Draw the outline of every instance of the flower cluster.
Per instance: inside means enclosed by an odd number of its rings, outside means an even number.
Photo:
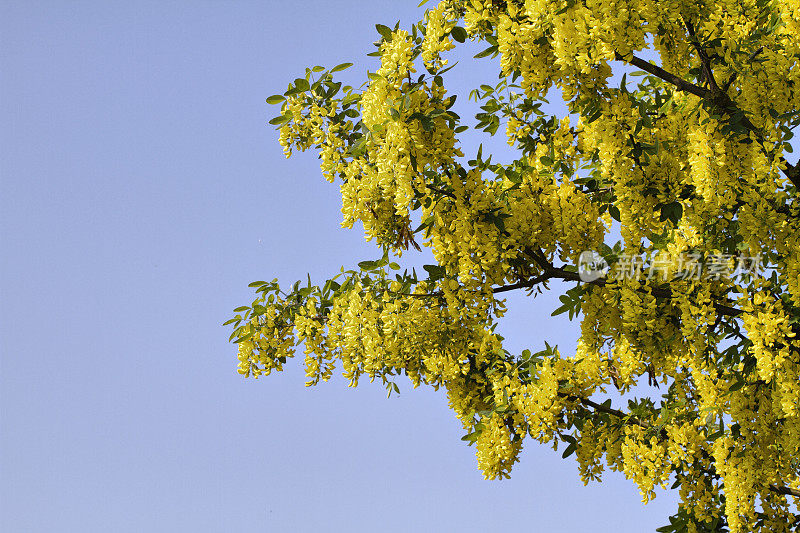
[[[646,502],[669,480],[676,482],[681,498],[679,519],[691,532],[724,525],[732,531],[789,531],[800,479],[800,213],[797,194],[800,172],[786,159],[800,103],[800,6],[795,0],[741,3],[730,0],[692,6],[653,0],[508,0],[443,0],[408,30],[380,27],[380,65],[361,92],[334,81],[331,72],[317,66],[271,101],[282,105],[282,114],[274,119],[285,151],[316,149],[324,178],[341,186],[343,227],[359,224],[384,253],[382,260],[364,262],[319,286],[297,284],[286,292],[275,282],[256,282],[257,298],[233,317],[241,374],[258,376],[277,371],[302,347],[309,386],[330,379],[337,366],[353,387],[364,378],[383,383],[391,394],[402,374],[415,386],[443,388],[487,479],[508,477],[527,438],[564,449],[564,456],[575,454],[583,481],[600,480],[605,470],[620,471],[638,486]],[[512,289],[537,294],[556,279],[568,287],[556,312],[581,319],[576,352],[565,356],[548,344],[538,353],[509,354],[495,328],[506,309],[503,295]],[[503,130],[516,157],[500,164],[481,153],[465,159],[458,136],[469,127],[454,110],[455,97],[445,90],[446,53],[468,37],[489,45],[479,56],[499,55],[500,81],[472,91],[480,106],[476,129],[491,134]],[[392,261],[411,249],[424,247],[435,260],[423,276]],[[545,114],[542,100],[555,94],[564,97],[565,117]],[[634,387],[658,393],[617,406]],[[641,58],[647,46],[659,57],[658,65]],[[622,241],[605,244],[617,231]]]

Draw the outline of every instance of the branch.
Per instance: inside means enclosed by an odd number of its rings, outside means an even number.
[[[545,280],[554,278],[569,281],[583,282],[578,273],[565,270],[564,268],[555,267],[549,262],[541,251],[526,250],[528,254],[534,260],[545,273],[529,281],[503,286],[493,289],[494,294],[522,288],[528,288]],[[735,317],[741,314],[743,310],[718,302],[714,302],[714,308],[718,314]],[[672,291],[667,287],[651,287],[650,290],[654,296],[668,299],[672,298]],[[603,279],[599,279],[585,283],[600,286],[605,286],[607,282]],[[644,291],[644,286],[638,290]]]
[[[800,490],[784,486],[770,485],[770,490],[779,494],[785,495],[789,495],[795,497],[800,497]]]
[[[630,58],[627,58],[615,51],[615,59],[626,62],[657,77],[674,85],[680,91],[688,92],[702,98],[707,98],[712,94],[709,90],[691,83],[665,70],[660,67],[631,54]]]
[[[682,17],[688,33],[691,39],[691,42],[700,57],[704,75],[709,84],[712,93],[716,94],[716,93],[720,92],[712,71],[710,59],[700,44],[693,25],[690,21],[683,17]]]
[[[781,157],[781,161],[787,166],[784,172],[788,178],[797,189],[800,190],[800,164],[793,165],[788,162],[784,157]]]
[[[432,185],[426,183],[425,186],[429,189],[433,191],[448,197],[455,200],[458,198],[452,193],[443,189],[438,188]]]
[[[725,83],[722,88],[722,92],[727,93],[728,89],[733,83],[736,79],[738,75],[738,72],[733,72]],[[750,54],[746,63],[751,63],[755,58],[758,55],[764,50],[764,47],[762,46]]]
[[[505,292],[522,288],[532,288],[532,287],[550,279],[553,277],[550,273],[546,273],[532,279],[517,283],[509,285],[498,287],[493,289],[494,294]]]
[[[632,54],[628,58],[615,51],[615,58],[638,68],[674,85],[678,91],[688,92],[708,102],[716,108],[730,114],[741,112],[742,116],[741,124],[761,137],[760,132],[744,114],[744,113],[727,94],[716,86],[716,80],[711,86],[717,90],[711,90],[691,83],[678,76]],[[800,190],[800,163],[793,165],[782,156],[780,160],[785,166],[784,173],[793,185]],[[713,75],[708,67],[709,80],[713,80]],[[701,62],[706,57],[704,52],[701,56]],[[708,64],[704,62],[704,70]],[[726,84],[726,90],[730,84]]]
[[[424,293],[414,293],[391,291],[386,291],[390,294],[397,296],[409,297],[422,298],[437,298],[441,299],[444,295],[440,292]]]
[[[637,425],[646,429],[650,428],[651,426],[632,415],[628,415],[622,411],[603,405],[586,398],[571,395],[563,393],[558,394],[572,401],[576,401],[585,406],[593,408],[596,411],[605,413],[614,416],[634,425]]]

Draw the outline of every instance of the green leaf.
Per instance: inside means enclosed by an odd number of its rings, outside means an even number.
[[[353,66],[353,63],[348,62],[337,65],[330,70],[331,73],[341,71]]]
[[[459,26],[455,26],[451,31],[451,35],[456,42],[464,43],[468,35],[465,29]]]
[[[358,263],[358,267],[362,270],[372,270],[378,267],[378,261],[363,261]]]
[[[461,437],[461,440],[467,442],[471,445],[477,440],[479,432],[475,431],[467,434]]]
[[[576,451],[577,447],[576,442],[571,442],[564,451],[562,455],[562,458],[566,458]]]
[[[429,279],[432,281],[436,281],[443,278],[445,275],[445,268],[441,266],[437,265],[423,265],[424,270],[426,270],[429,274]]]
[[[254,332],[252,330],[251,332],[233,341],[233,343],[237,344],[246,340],[247,340],[253,336]]]
[[[297,78],[294,84],[296,88],[302,92],[304,91],[308,91],[310,88],[309,81],[303,78]]]
[[[265,99],[267,103],[272,105],[280,103],[285,101],[286,99],[284,96],[280,95],[273,95]]]
[[[351,93],[344,97],[342,101],[342,106],[347,105],[355,102],[359,100],[360,100],[361,96],[360,95],[355,93]]]
[[[681,203],[677,201],[674,201],[666,204],[661,204],[660,211],[660,221],[663,222],[667,220],[672,221],[674,225],[677,225],[683,214],[683,208]]]
[[[730,391],[728,392],[734,392],[741,389],[745,384],[744,380],[739,380],[731,385],[728,390]]]
[[[380,24],[376,24],[375,27],[378,32],[384,39],[388,41],[391,40],[392,34],[392,33],[391,29],[387,26]]]
[[[473,57],[476,58],[481,58],[489,56],[497,53],[498,47],[495,45],[493,45],[488,48],[480,52]]]
[[[269,121],[269,124],[274,125],[280,125],[288,122],[292,119],[292,115],[281,115],[276,117],[275,117]]]
[[[555,15],[560,15],[565,13],[575,5],[575,0],[568,0],[565,6],[555,13]]]

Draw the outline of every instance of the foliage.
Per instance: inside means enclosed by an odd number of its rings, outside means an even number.
[[[787,531],[793,529],[800,484],[800,203],[800,167],[787,161],[793,129],[800,123],[800,4],[797,0],[696,2],[636,0],[444,0],[408,30],[377,25],[379,66],[361,91],[334,81],[337,70],[315,67],[267,102],[281,106],[275,119],[287,157],[295,150],[317,150],[325,179],[341,184],[343,226],[359,223],[384,254],[378,261],[364,261],[318,286],[308,282],[283,291],[276,282],[253,282],[258,297],[231,319],[242,374],[257,377],[280,369],[302,344],[309,386],[329,379],[338,365],[353,386],[364,377],[381,380],[391,395],[401,374],[417,386],[443,387],[487,478],[507,477],[527,438],[564,448],[563,457],[575,454],[583,481],[599,480],[605,469],[624,472],[650,500],[657,485],[679,489],[681,506],[662,531]],[[503,292],[547,290],[554,279],[567,288],[558,311],[581,319],[577,351],[566,358],[548,344],[538,353],[509,354],[494,327],[505,311]],[[445,86],[448,50],[468,39],[486,43],[480,57],[499,57],[499,82],[478,87],[469,95],[481,105],[476,124],[457,115]],[[490,136],[503,129],[518,158],[510,164],[494,163],[480,152],[467,161],[458,138],[470,128]],[[582,251],[597,250],[610,268],[606,276],[584,283],[576,267]],[[404,270],[395,261],[405,250],[428,247],[437,261],[420,272]],[[542,110],[546,97],[560,94],[570,113],[560,118]],[[733,270],[742,257],[759,258],[763,267]],[[626,410],[611,406],[628,400]]]

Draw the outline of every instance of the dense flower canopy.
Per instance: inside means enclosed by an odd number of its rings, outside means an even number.
[[[276,282],[253,282],[258,298],[232,318],[241,374],[258,377],[279,369],[302,348],[309,385],[329,379],[338,366],[351,384],[378,379],[392,392],[398,375],[406,375],[413,384],[442,388],[477,452],[478,465],[488,479],[508,476],[526,440],[565,446],[564,455],[576,454],[583,481],[599,480],[605,469],[620,471],[637,484],[646,502],[660,485],[679,489],[681,505],[664,531],[786,531],[796,527],[795,504],[800,492],[800,165],[790,163],[792,130],[800,123],[800,0],[694,2],[635,0],[445,0],[426,12],[422,21],[407,30],[378,25],[380,66],[360,92],[333,80],[338,69],[315,67],[267,102],[282,105],[275,120],[287,157],[295,150],[317,150],[324,178],[341,186],[343,226],[362,223],[366,236],[384,251],[379,261],[364,261],[317,287],[310,282],[282,290]],[[554,279],[567,289],[560,310],[581,320],[576,353],[564,354],[549,346],[537,353],[509,354],[495,328],[503,313],[505,292],[546,290]],[[469,38],[489,46],[476,57],[499,56],[500,82],[475,89],[471,95],[482,106],[476,125],[452,111],[456,96],[446,92],[447,52]],[[472,128],[493,135],[502,126],[518,158],[508,165],[461,151],[458,135]],[[421,276],[394,263],[405,250],[427,246],[437,261]],[[588,279],[576,267],[589,250],[606,266],[605,276]],[[546,115],[541,105],[554,94],[561,94],[570,113],[562,117]],[[620,398],[635,387],[652,393],[619,409]]]

